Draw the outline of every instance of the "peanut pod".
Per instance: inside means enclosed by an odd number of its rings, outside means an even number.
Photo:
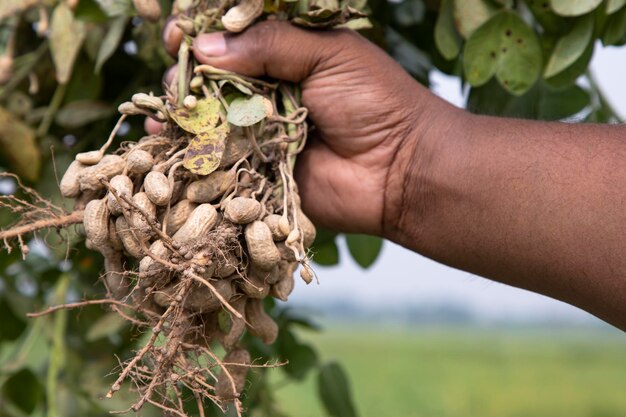
[[[159,281],[161,283],[167,274],[167,267],[147,254],[141,260],[139,264],[139,272],[146,275],[142,275],[142,280],[141,284],[145,287],[153,285]],[[170,255],[170,251],[161,240],[157,240],[152,243],[149,249],[150,253],[155,257],[168,262]]]
[[[80,193],[80,189],[79,176],[81,172],[86,166],[81,163],[77,161],[73,161],[67,169],[60,182],[60,190],[63,197],[69,198],[73,198],[78,197]]]
[[[231,8],[222,18],[222,23],[227,30],[233,32],[241,32],[247,27],[258,17],[262,14],[264,5],[264,0],[241,0],[237,6]]]
[[[216,225],[219,218],[216,210],[211,204],[201,204],[193,210],[191,214],[187,220],[173,236],[173,240],[182,243],[196,240],[201,237],[206,236],[211,229]]]
[[[91,243],[93,247],[99,248],[108,244],[108,235],[109,213],[105,199],[91,200],[85,207],[83,221],[86,237]]]
[[[129,209],[128,203],[124,201],[123,196],[129,199],[132,197],[133,189],[133,184],[131,179],[125,175],[117,175],[110,179],[109,183],[111,187],[117,193],[117,198],[112,193],[108,193],[107,198],[107,205],[112,215],[118,216],[122,214],[124,209]]]
[[[150,221],[156,221],[156,207],[148,197],[145,192],[135,193],[132,199],[134,204],[144,212],[133,210],[131,216],[130,223],[140,235],[139,238],[143,240],[148,239],[154,235],[154,231],[150,225]],[[144,216],[143,212],[148,215],[148,219]]]
[[[123,158],[117,155],[105,155],[96,165],[86,167],[80,171],[79,178],[79,182],[81,191],[98,190],[105,188],[104,184],[102,184],[101,179],[109,180],[113,177],[122,173],[125,167],[125,162]]]
[[[253,263],[260,268],[266,270],[270,270],[281,260],[281,254],[273,241],[270,229],[263,221],[255,221],[246,226],[245,231],[245,237],[249,255]]]
[[[165,206],[170,202],[172,195],[172,191],[168,178],[163,173],[155,171],[151,171],[144,177],[144,190],[148,198],[157,206]]]
[[[274,321],[267,313],[264,309],[263,300],[257,299],[249,299],[246,305],[246,320],[249,324],[248,328],[251,334],[258,337],[266,344],[271,344],[276,340],[278,333],[278,325]]]
[[[143,257],[143,252],[141,246],[139,242],[131,230],[130,226],[127,221],[122,215],[116,219],[115,224],[115,228],[118,236],[122,242],[125,250],[128,254],[137,259]]]
[[[186,198],[193,202],[200,203],[209,203],[221,197],[224,193],[234,182],[234,176],[227,171],[215,171],[202,179],[193,182],[188,185],[186,191]]]
[[[166,226],[166,233],[170,236],[176,233],[189,217],[193,211],[198,205],[194,203],[186,199],[182,200],[172,207],[167,215],[163,221]]]
[[[285,233],[284,229],[280,225],[281,220],[283,217],[279,215],[275,214],[271,214],[264,217],[263,221],[269,228],[272,234],[272,237],[275,242],[284,241],[287,237],[289,232]]]
[[[139,149],[135,150],[131,150],[127,157],[127,167],[130,172],[136,174],[144,174],[152,169],[154,165],[154,160],[151,154],[146,151]]]
[[[246,328],[246,324],[244,320],[231,315],[230,314],[231,323],[230,328],[223,338],[222,342],[225,349],[230,350],[234,348],[241,338]],[[230,302],[231,306],[245,318],[245,309],[247,298],[245,297],[241,297]]]
[[[223,360],[224,366],[217,378],[215,389],[216,396],[222,400],[231,400],[239,397],[245,386],[246,379],[251,361],[251,357],[247,350],[243,349],[235,349],[226,354]]]
[[[226,203],[224,210],[224,217],[228,220],[236,224],[247,224],[252,222],[260,216],[262,210],[261,205],[258,201],[252,198],[240,197],[236,197]]]

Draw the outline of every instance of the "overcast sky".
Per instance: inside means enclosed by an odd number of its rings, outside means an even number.
[[[334,301],[347,301],[364,305],[382,306],[391,303],[396,305],[409,304],[434,304],[451,303],[469,308],[477,314],[489,318],[496,318],[504,315],[523,318],[565,318],[573,320],[589,320],[591,316],[578,309],[552,299],[483,279],[470,274],[443,266],[389,242],[385,242],[381,257],[373,267],[365,271],[359,268],[351,259],[344,244],[340,241],[341,263],[338,267],[326,268],[316,267],[321,284],[312,284],[307,287],[299,281],[290,302],[312,304]],[[626,66],[626,50],[622,48],[603,48],[597,48],[592,64],[592,69],[606,96],[622,116],[626,115],[626,83],[624,77]],[[436,73],[432,78],[435,92],[458,106],[462,106],[464,102],[458,80]]]

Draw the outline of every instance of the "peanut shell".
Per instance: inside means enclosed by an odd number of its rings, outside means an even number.
[[[172,190],[168,178],[163,173],[155,171],[151,171],[144,177],[144,190],[148,198],[157,206],[164,206],[168,204],[172,196]]]
[[[261,221],[256,221],[247,225],[245,229],[245,237],[249,255],[253,263],[260,268],[266,270],[270,270],[281,260],[281,254],[272,239],[272,236],[268,226]]]
[[[115,220],[115,229],[118,236],[122,242],[125,250],[130,255],[134,258],[139,258],[143,257],[143,253],[139,242],[132,232],[128,223],[126,219],[122,215]]]
[[[131,150],[127,157],[127,167],[130,172],[136,174],[143,174],[151,170],[154,165],[154,160],[152,155],[144,150],[139,149],[135,150]]]
[[[87,167],[82,170],[79,175],[79,182],[81,191],[99,190],[106,187],[99,181],[103,178],[109,180],[115,176],[121,174],[125,167],[125,162],[123,158],[117,155],[105,155],[100,162],[92,166]]]
[[[247,224],[252,222],[260,216],[262,210],[261,205],[258,201],[252,198],[240,197],[236,197],[226,203],[224,211],[224,217],[228,220],[236,224]]]
[[[219,218],[216,210],[211,204],[202,204],[194,209],[187,220],[173,236],[173,240],[182,243],[197,240],[198,238],[206,236],[208,232],[214,228]]]
[[[193,211],[198,205],[186,199],[179,202],[171,208],[167,216],[164,220],[166,227],[166,232],[170,237],[176,233],[189,217]]]
[[[109,213],[105,199],[91,200],[85,207],[83,221],[86,237],[94,247],[98,248],[108,244],[108,235]]]
[[[267,224],[272,234],[272,237],[275,242],[284,241],[287,237],[288,233],[284,233],[284,230],[280,227],[279,223],[282,216],[275,214],[271,214],[266,216],[262,221]]]
[[[258,337],[266,344],[273,344],[278,335],[278,326],[274,320],[268,315],[263,306],[263,300],[259,299],[249,299],[246,305],[246,319],[249,325],[248,328],[251,334]]]
[[[245,386],[247,376],[251,362],[251,357],[247,350],[241,348],[233,350],[226,354],[222,361],[228,374],[222,369],[217,378],[215,389],[215,393],[218,398],[222,400],[231,400],[239,397]]]
[[[124,209],[128,209],[129,205],[124,200],[122,196],[129,199],[132,197],[133,189],[133,184],[131,179],[127,175],[119,174],[110,179],[110,185],[117,193],[120,200],[118,200],[110,191],[107,195],[107,205],[112,215],[118,216],[122,214]]]
[[[73,161],[67,169],[60,182],[60,190],[63,197],[70,198],[74,198],[79,196],[80,192],[79,174],[86,166],[81,163],[77,161]]]

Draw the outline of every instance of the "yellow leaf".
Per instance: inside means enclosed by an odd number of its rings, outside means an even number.
[[[170,115],[181,128],[191,133],[198,134],[205,132],[215,127],[219,119],[219,112],[222,104],[215,98],[204,98],[197,101],[196,107],[191,110],[181,107],[169,111]]]
[[[219,166],[225,147],[225,142],[230,130],[228,123],[224,123],[218,127],[199,133],[193,138],[188,146],[184,159],[183,166],[191,172],[200,175],[207,175],[216,170]]]
[[[32,181],[36,180],[39,176],[41,165],[41,158],[39,149],[36,144],[35,135],[32,129],[12,114],[0,107],[0,152],[10,163],[15,172],[24,179]]]

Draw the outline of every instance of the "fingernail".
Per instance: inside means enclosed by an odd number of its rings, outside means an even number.
[[[226,43],[224,33],[220,32],[216,32],[212,33],[206,34],[197,37],[194,41],[194,47],[196,51],[203,55],[207,57],[216,57],[223,56],[226,52]]]

